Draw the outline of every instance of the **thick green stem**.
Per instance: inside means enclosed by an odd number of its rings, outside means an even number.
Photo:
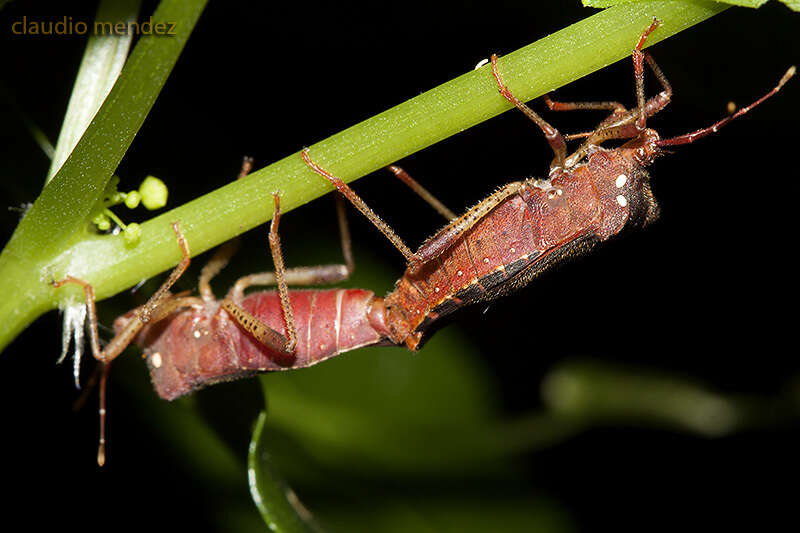
[[[330,191],[332,187],[306,167],[298,154],[294,154],[248,176],[142,224],[143,238],[134,246],[127,246],[121,236],[84,236],[77,227],[66,233],[58,223],[58,210],[46,218],[61,231],[43,248],[47,253],[13,255],[22,247],[8,248],[0,259],[0,291],[8,297],[0,305],[0,349],[38,315],[79,294],[73,286],[55,291],[46,282],[67,273],[93,283],[99,299],[108,297],[175,265],[181,256],[170,224],[178,220],[194,256],[268,220],[272,214],[272,191],[281,190],[283,211],[290,210]],[[459,77],[312,146],[311,156],[346,181],[351,181],[510,109],[510,105],[499,93],[488,66]],[[660,0],[625,4],[602,11],[502,58],[499,65],[508,86],[522,100],[535,98],[621,59],[629,57],[634,44],[655,15],[663,23],[646,42],[649,46],[727,9],[726,5],[702,0],[684,1]]]

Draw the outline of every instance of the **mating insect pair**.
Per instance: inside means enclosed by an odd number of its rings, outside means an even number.
[[[199,297],[169,294],[169,289],[189,265],[190,250],[176,222],[173,226],[184,257],[166,281],[146,304],[115,321],[116,337],[101,351],[97,335],[93,291],[89,284],[70,276],[53,284],[78,283],[84,287],[88,301],[93,355],[104,365],[101,386],[101,440],[98,461],[104,461],[105,385],[109,363],[132,341],[143,347],[157,393],[169,400],[210,384],[260,372],[309,366],[337,354],[366,345],[395,344],[417,350],[427,329],[438,319],[465,305],[494,298],[523,286],[555,264],[585,252],[628,227],[647,225],[658,216],[658,207],[650,188],[646,167],[662,154],[663,147],[686,144],[712,133],[775,94],[796,71],[792,66],[773,89],[750,105],[708,127],[666,140],[647,127],[647,120],[668,105],[673,91],[657,64],[641,47],[659,24],[655,19],[636,43],[633,53],[637,106],[629,111],[619,102],[556,102],[544,97],[550,110],[608,110],[611,114],[591,132],[566,137],[513,95],[503,82],[496,56],[491,57],[491,69],[501,95],[532,119],[542,131],[554,154],[548,177],[509,183],[457,218],[398,167],[389,168],[450,221],[415,252],[342,181],[313,161],[307,149],[301,153],[305,163],[328,180],[392,242],[408,261],[408,269],[384,299],[359,289],[289,291],[288,286],[334,283],[348,277],[353,268],[349,237],[341,205],[338,210],[345,264],[285,269],[278,236],[279,198],[275,194],[275,214],[270,227],[270,245],[276,270],[239,279],[223,301],[216,300],[208,284],[233,254],[234,244],[223,246],[203,270],[199,281]],[[644,92],[644,63],[649,64],[663,90],[647,99]],[[244,295],[244,288],[254,285],[277,285],[278,290]],[[574,152],[567,154],[566,140],[584,139]],[[613,139],[628,140],[619,147],[607,149],[600,144]]]

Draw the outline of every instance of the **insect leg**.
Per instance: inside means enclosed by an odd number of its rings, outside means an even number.
[[[164,301],[172,297],[168,292],[171,287],[183,273],[190,263],[190,252],[185,239],[179,229],[177,221],[172,226],[176,234],[182,253],[182,259],[167,279],[143,306],[139,307],[134,317],[121,332],[116,335],[101,352],[99,345],[95,301],[95,295],[93,287],[87,282],[72,276],[67,276],[63,279],[52,283],[53,287],[58,288],[69,282],[83,286],[87,301],[87,307],[90,325],[90,339],[93,355],[96,359],[104,363],[109,363],[119,355],[132,341],[135,336],[150,319]]]
[[[240,238],[237,237],[227,242],[217,249],[213,256],[203,268],[199,277],[198,284],[198,289],[201,296],[205,302],[211,302],[216,300],[210,286],[210,282],[229,262],[231,258],[238,250],[240,246]],[[240,179],[246,176],[252,168],[253,159],[250,157],[244,157],[241,169],[237,179]]]
[[[698,139],[715,132],[724,125],[738,117],[745,114],[778,92],[789,79],[794,76],[796,70],[796,66],[791,66],[786,72],[775,87],[763,96],[749,105],[741,109],[735,113],[716,122],[710,126],[682,135],[669,139],[663,139],[656,142],[657,146],[671,146],[691,143]]]
[[[636,126],[639,131],[644,130],[646,126],[646,101],[644,91],[644,55],[641,50],[648,36],[660,25],[660,21],[654,18],[649,27],[643,33],[633,51],[633,59],[636,84],[637,110],[638,116],[636,122]]]
[[[99,345],[99,336],[97,330],[97,321],[94,289],[90,283],[68,275],[63,279],[52,283],[53,287],[57,288],[69,283],[77,284],[82,286],[86,295],[92,351],[93,355],[103,366],[100,384],[100,438],[97,457],[98,464],[102,466],[105,461],[106,386],[110,363],[114,359],[130,344],[135,336],[142,328],[148,322],[156,316],[161,316],[159,309],[164,303],[172,299],[169,289],[182,274],[190,263],[190,251],[176,221],[172,226],[176,234],[183,256],[181,261],[172,272],[168,278],[148,301],[136,311],[132,319],[121,332],[120,331],[101,352]]]
[[[313,171],[322,176],[333,184],[336,189],[368,219],[400,252],[411,265],[419,262],[417,257],[394,231],[391,227],[382,220],[348,185],[312,160],[309,155],[308,149],[304,149],[301,154],[304,161]]]
[[[334,284],[348,279],[354,270],[354,260],[352,254],[351,240],[342,197],[337,195],[336,200],[337,216],[339,225],[342,250],[345,262],[341,264],[335,264],[288,268],[284,270],[284,278],[287,285],[300,285],[305,286]],[[229,292],[226,298],[235,302],[240,302],[244,296],[244,292],[248,287],[257,285],[266,286],[276,285],[278,281],[275,271],[250,274],[238,280]]]
[[[646,126],[646,119],[665,108],[671,100],[672,88],[663,72],[649,53],[640,51],[647,37],[660,23],[655,17],[652,23],[643,33],[633,51],[632,55],[634,66],[637,105],[635,109],[627,111],[623,108],[615,110],[612,114],[600,123],[594,131],[588,134],[579,134],[567,137],[572,138],[586,137],[587,139],[578,149],[567,157],[566,168],[573,166],[585,156],[590,147],[597,146],[608,140],[615,139],[624,139],[636,137]],[[649,99],[645,99],[644,92],[644,72],[643,65],[646,60],[662,87],[662,92]]]
[[[626,108],[620,103],[615,101],[579,102],[561,102],[552,100],[549,94],[543,95],[543,100],[550,110],[557,111],[590,110],[609,110],[613,112],[607,120],[614,118],[626,112]],[[594,131],[562,135],[565,141],[583,138],[587,138],[593,135]]]
[[[555,111],[591,110],[608,110],[618,112],[623,112],[627,110],[625,108],[621,103],[613,101],[595,102],[561,102],[552,100],[549,94],[545,94],[542,98],[550,110]]]
[[[606,123],[619,122],[613,119],[628,111],[621,103],[613,101],[599,102],[558,102],[551,99],[549,93],[542,98],[546,105],[554,111],[589,110],[612,110],[612,115],[605,119],[596,130],[601,130]],[[640,52],[650,67],[662,87],[662,92],[658,95],[647,100],[644,106],[647,119],[664,108],[671,101],[672,91],[671,86],[663,72],[649,53],[645,52]],[[568,140],[590,136],[593,132],[564,135],[565,140]],[[653,30],[648,29],[648,33]],[[637,71],[637,80],[639,75]]]
[[[646,101],[645,106],[645,114],[647,118],[652,116],[667,106],[671,100],[673,92],[671,85],[661,69],[649,53],[643,52],[645,59],[662,87],[662,92]]]
[[[263,344],[281,352],[288,354],[294,353],[297,343],[297,338],[285,274],[285,269],[278,230],[280,218],[280,197],[276,191],[273,195],[275,210],[271,223],[268,239],[275,269],[274,278],[278,288],[288,338],[266,325],[253,315],[244,309],[229,297],[222,302],[222,306],[240,325]]]
[[[396,175],[396,177],[402,181],[438,212],[449,221],[458,217],[443,204],[426,189],[415,180],[403,169],[395,165],[391,165],[386,168]]]
[[[555,155],[551,168],[564,166],[566,155],[566,144],[560,132],[544,120],[524,103],[514,96],[504,83],[497,68],[497,54],[492,54],[491,59],[492,71],[500,92],[502,96],[516,107],[537,124],[544,134]]]
[[[285,347],[285,351],[289,353],[293,353],[297,343],[297,337],[290,302],[287,283],[284,274],[285,269],[278,230],[280,215],[280,198],[279,193],[275,192],[273,194],[275,208],[273,217],[271,221],[270,230],[268,237],[277,280],[277,284],[288,335],[288,341]]]
[[[229,292],[222,305],[239,324],[263,344],[283,353],[292,354],[296,343],[296,333],[288,295],[287,285],[315,285],[335,283],[349,278],[354,269],[354,262],[349,231],[342,197],[336,196],[337,219],[339,223],[342,251],[346,263],[285,269],[279,239],[272,236],[278,236],[279,204],[279,197],[275,194],[276,212],[270,231],[270,246],[276,268],[274,272],[265,272],[253,274],[240,278]],[[289,339],[266,325],[240,306],[246,288],[253,285],[277,285],[286,289],[285,298],[281,293],[281,302]]]

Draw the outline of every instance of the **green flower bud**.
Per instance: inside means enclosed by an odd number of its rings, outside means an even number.
[[[142,198],[139,192],[134,190],[135,191],[131,191],[126,195],[124,203],[130,209],[136,208],[139,204]]]
[[[92,223],[96,225],[100,231],[107,231],[110,227],[110,220],[104,213],[100,213],[93,218]]]
[[[158,209],[166,205],[168,194],[167,186],[159,179],[153,176],[147,176],[143,181],[139,189],[141,196],[142,204],[149,210]]]
[[[139,240],[141,236],[142,232],[141,226],[136,223],[131,223],[126,226],[123,232],[125,240],[127,244],[133,244]]]

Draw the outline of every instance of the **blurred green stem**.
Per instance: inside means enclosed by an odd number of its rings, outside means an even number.
[[[91,168],[94,181],[78,190],[71,186],[68,178],[87,174],[70,157],[21,223],[0,258],[0,338],[0,350],[41,313],[80,298],[76,286],[53,290],[48,281],[69,274],[91,282],[99,299],[109,297],[177,264],[181,256],[170,224],[178,220],[194,256],[270,219],[271,192],[281,190],[283,211],[290,210],[330,191],[331,187],[305,166],[295,153],[259,171],[142,224],[142,239],[134,246],[126,246],[122,236],[99,236],[87,232],[87,217],[94,204],[73,200],[88,190],[101,193],[130,141],[122,147],[98,156],[102,168]],[[503,57],[499,65],[506,83],[521,100],[533,99],[629,55],[633,46],[655,15],[663,22],[648,40],[649,46],[727,9],[726,5],[700,0],[675,1],[662,0],[631,3],[607,9]],[[488,66],[461,76],[310,147],[313,158],[348,182],[492,117],[511,107],[499,93]],[[98,154],[111,137],[94,136]],[[92,134],[94,121],[76,149]],[[134,62],[140,43],[128,63]]]

